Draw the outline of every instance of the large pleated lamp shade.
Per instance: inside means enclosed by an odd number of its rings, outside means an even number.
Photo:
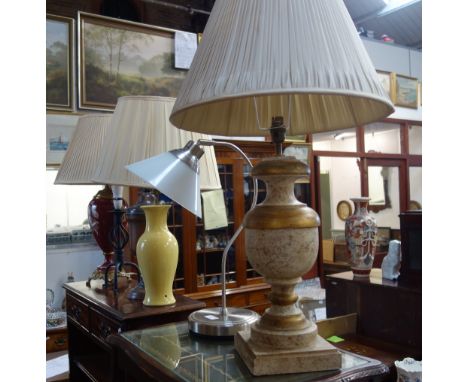
[[[126,96],[119,97],[113,116],[106,145],[102,151],[97,168],[94,175],[94,180],[110,184],[148,188],[152,188],[151,184],[147,183],[127,170],[126,165],[164,153],[173,149],[182,147],[190,140],[197,140],[207,136],[177,129],[168,120],[175,102],[175,98],[154,96]],[[200,187],[207,190],[220,188],[220,183],[214,149],[207,150],[200,165]]]
[[[196,141],[201,138],[211,139],[206,135],[178,129],[169,122],[169,117],[175,102],[174,98],[154,96],[127,96],[119,98],[113,115],[106,146],[102,151],[93,179],[97,182],[104,182],[108,184],[146,188],[155,188],[152,184],[145,181],[140,177],[128,171],[125,166],[153,157],[184,146],[189,140]],[[220,189],[221,187],[214,150],[211,146],[206,151],[200,162],[199,187],[204,190]],[[172,199],[186,208],[189,207],[185,201],[174,197],[174,193],[169,193]],[[180,186],[173,191],[186,195]],[[164,194],[166,190],[160,189]]]
[[[96,113],[84,115],[79,118],[75,131],[58,172],[54,183],[61,185],[95,185],[96,183],[92,179],[98,163],[98,159],[111,125],[112,117],[112,113],[102,114]],[[108,184],[101,182],[105,187],[96,194],[90,201],[87,207],[88,219],[93,236],[96,242],[103,252],[105,259],[103,263],[97,268],[91,276],[91,278],[102,278],[104,269],[110,264],[113,253],[113,246],[109,236],[109,232],[113,225],[113,218],[111,212],[114,207],[112,202],[113,194]]]
[[[180,90],[171,117],[171,122],[178,127],[187,130],[226,136],[252,136],[265,135],[270,124],[273,116],[281,115],[290,124],[288,134],[293,135],[342,129],[365,124],[381,119],[394,111],[393,105],[378,79],[375,70],[342,0],[217,0],[214,6],[203,34],[203,38]]]
[[[96,184],[92,180],[97,164],[101,148],[102,148],[105,136],[111,124],[112,114],[90,114],[81,116],[78,121],[73,137],[70,143],[58,172],[54,183],[62,185],[87,185]]]

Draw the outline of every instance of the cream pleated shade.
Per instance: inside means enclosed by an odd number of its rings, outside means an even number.
[[[94,182],[116,185],[153,188],[151,184],[147,183],[127,170],[125,166],[157,155],[173,149],[181,148],[190,140],[196,141],[202,138],[210,140],[209,136],[177,129],[169,121],[169,117],[175,102],[174,98],[150,96],[126,96],[119,98],[113,115],[110,128],[93,177]],[[221,188],[214,151],[212,147],[206,149],[200,163],[200,188],[207,190]]]
[[[190,131],[229,136],[256,136],[268,133],[258,129],[270,127],[272,116],[283,116],[287,125],[291,111],[289,135],[335,130],[368,123],[381,119],[394,111],[393,106],[377,77],[376,72],[342,0],[217,0],[214,6],[205,29],[202,40],[177,98],[170,121],[178,127]],[[257,102],[258,122],[253,99]]]
[[[82,116],[78,119],[78,123],[73,136],[58,172],[54,184],[74,184],[79,185],[96,184],[91,180],[96,168],[100,150],[103,145],[105,135],[111,124],[112,114],[91,114]]]

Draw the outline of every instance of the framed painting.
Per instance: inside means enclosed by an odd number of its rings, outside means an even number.
[[[56,113],[47,113],[46,118],[46,165],[49,166],[61,164],[69,144],[73,136],[79,118],[81,114],[75,113],[68,113],[64,114]]]
[[[286,156],[293,156],[297,159],[301,161],[302,161],[308,165],[310,165],[309,160],[311,145],[310,143],[292,143],[288,145],[286,141],[286,143],[284,146],[283,153]]]
[[[422,84],[420,81],[418,85],[419,102],[419,106],[422,106]]]
[[[295,136],[287,135],[285,136],[285,140],[286,142],[290,142],[305,143],[307,139],[307,135],[303,134],[305,135],[293,135]]]
[[[70,18],[46,14],[46,105],[47,109],[65,110],[73,110],[73,62],[74,40],[74,20]]]
[[[283,150],[283,154],[286,156],[292,156],[310,166],[310,161],[311,143],[292,143],[288,145],[286,143]],[[296,181],[296,183],[309,183],[310,179],[308,178],[303,178]]]
[[[387,93],[390,98],[391,96],[391,83],[392,85],[391,76],[391,72],[381,71],[382,70],[378,70],[376,71],[380,82],[384,89]]]
[[[392,101],[396,106],[400,106],[404,107],[418,109],[418,79],[394,73],[392,73]]]
[[[129,95],[154,95],[172,97],[176,97],[187,71],[176,69],[174,65],[174,42],[175,30],[126,21],[79,12],[78,16],[79,60],[79,107],[85,109],[96,109],[101,110],[114,109],[119,97]]]

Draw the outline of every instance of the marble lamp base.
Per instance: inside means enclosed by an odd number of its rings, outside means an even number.
[[[235,340],[235,348],[250,371],[254,376],[284,374],[331,370],[340,369],[342,357],[338,350],[321,337],[317,335],[311,345],[303,348],[293,349],[271,349],[264,347],[260,347],[249,341],[250,337],[250,329],[236,333]]]

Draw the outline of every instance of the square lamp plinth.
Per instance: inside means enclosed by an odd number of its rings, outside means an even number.
[[[264,347],[260,347],[250,341],[250,329],[238,332],[235,337],[235,347],[244,362],[252,374],[258,376],[297,373],[340,369],[342,357],[340,353],[336,348],[321,337],[317,335],[311,345],[305,348],[287,349],[271,349]]]

